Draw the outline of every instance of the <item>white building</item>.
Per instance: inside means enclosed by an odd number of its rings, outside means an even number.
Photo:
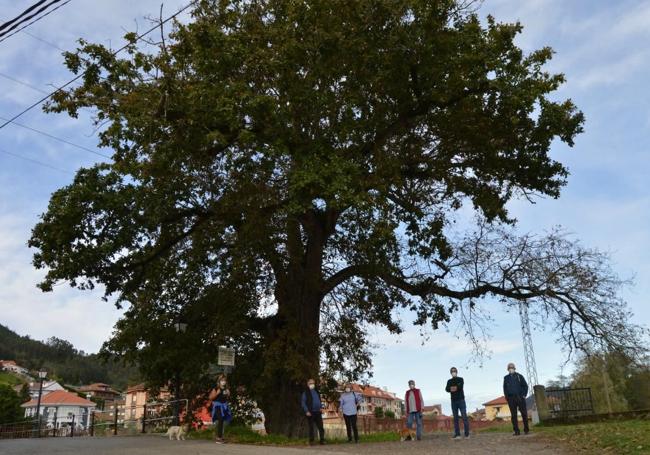
[[[59,391],[66,391],[58,382],[54,381],[48,381],[43,381],[42,395],[44,396],[52,392]],[[30,397],[33,399],[37,399],[39,394],[40,382],[36,381],[28,383]],[[22,386],[17,386],[15,390],[20,391]]]
[[[12,360],[0,360],[0,370],[9,371],[19,374],[24,375],[28,374],[28,370],[16,364],[16,362]]]
[[[96,404],[73,393],[57,390],[41,397],[40,413],[43,424],[50,428],[59,428],[69,426],[74,422],[74,428],[88,429],[90,423],[90,414],[96,408]],[[21,405],[25,410],[25,417],[36,419],[37,399],[33,399],[28,402]]]

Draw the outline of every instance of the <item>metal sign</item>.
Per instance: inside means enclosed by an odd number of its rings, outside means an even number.
[[[227,366],[234,367],[235,363],[235,350],[224,346],[220,346],[218,350],[218,360],[217,364],[220,366]]]

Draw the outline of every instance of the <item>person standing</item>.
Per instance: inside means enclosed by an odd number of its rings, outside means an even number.
[[[454,435],[453,439],[460,439],[460,427],[459,420],[460,420],[459,411],[462,416],[463,420],[464,434],[465,438],[469,438],[469,423],[466,411],[466,405],[464,391],[464,381],[462,377],[458,377],[458,372],[455,366],[450,369],[451,379],[448,380],[445,390],[451,395],[451,404],[454,421]]]
[[[356,444],[359,441],[357,425],[357,413],[359,404],[362,398],[360,395],[353,391],[350,384],[346,384],[343,392],[340,397],[340,408],[343,414],[347,432],[348,442],[352,442],[352,435]]]
[[[526,403],[526,397],[528,393],[528,385],[525,379],[521,374],[517,373],[514,363],[508,363],[508,373],[504,378],[503,387],[504,395],[508,403],[511,415],[511,419],[514,433],[514,437],[520,435],[517,414],[517,409],[521,413],[524,429],[524,435],[529,433],[528,419]]]
[[[405,401],[407,416],[407,427],[412,430],[413,423],[416,422],[416,439],[421,441],[422,429],[422,418],[423,398],[420,390],[415,387],[415,380],[408,380],[409,389],[405,392]]]
[[[216,436],[215,442],[219,444],[224,444],[224,423],[229,423],[232,419],[230,410],[228,404],[228,399],[230,395],[230,392],[227,386],[227,381],[225,375],[220,375],[217,380],[217,384],[214,386],[209,395],[209,400],[212,401],[212,418],[213,424],[217,421]]]
[[[318,429],[320,441],[320,445],[325,444],[325,439],[322,415],[322,404],[319,391],[316,388],[314,379],[309,378],[307,382],[307,389],[302,393],[301,400],[301,406],[307,418],[309,427],[309,439],[310,445],[314,445],[315,436],[314,425]]]

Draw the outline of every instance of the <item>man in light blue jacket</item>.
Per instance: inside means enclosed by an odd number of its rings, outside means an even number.
[[[352,388],[350,384],[346,384],[343,392],[340,397],[340,408],[343,414],[347,432],[348,442],[352,442],[352,436],[353,434],[355,443],[358,443],[357,415],[358,406],[362,401],[362,396],[356,392],[352,391]]]

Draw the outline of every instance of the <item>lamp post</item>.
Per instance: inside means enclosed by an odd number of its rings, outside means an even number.
[[[38,396],[36,413],[37,415],[38,437],[42,436],[41,435],[40,409],[42,393],[43,386],[43,382],[47,374],[46,370],[38,370],[38,376],[40,381],[39,392]]]
[[[175,384],[174,399],[175,397],[174,410],[174,419],[175,425],[180,425],[180,420],[179,416],[180,412],[180,404],[179,400],[180,396],[180,372],[177,366],[174,380]],[[187,324],[179,321],[174,324],[175,331],[180,334],[185,332],[187,328]]]

